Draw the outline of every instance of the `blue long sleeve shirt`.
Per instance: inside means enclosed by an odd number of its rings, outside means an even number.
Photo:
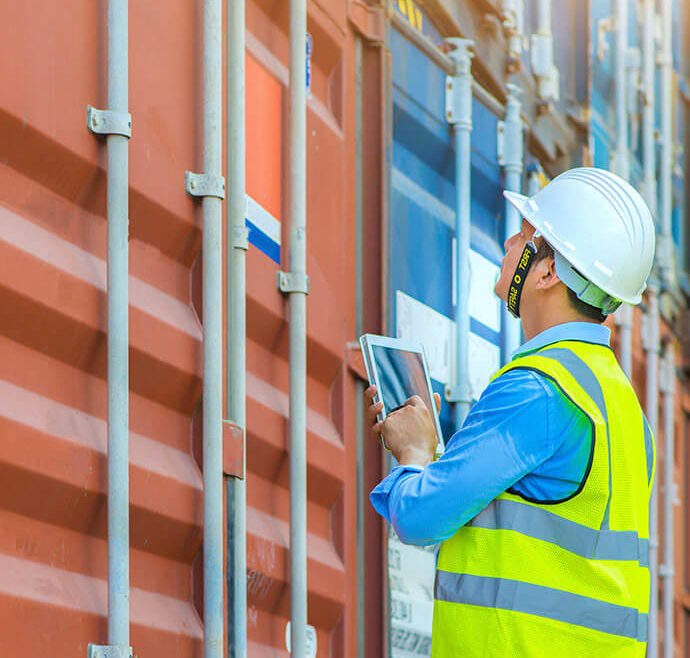
[[[560,392],[551,380],[530,370],[514,370],[506,373],[489,384],[466,418],[463,427],[446,442],[446,450],[439,460],[424,467],[409,465],[395,467],[369,495],[374,509],[392,524],[402,542],[419,545],[432,544],[447,539],[504,491],[508,490],[538,501],[557,501],[572,495],[579,487],[587,469],[592,445],[592,424],[585,414]],[[562,340],[576,340],[609,346],[610,330],[602,325],[582,322],[561,324],[550,328],[523,344],[512,357],[516,358]]]

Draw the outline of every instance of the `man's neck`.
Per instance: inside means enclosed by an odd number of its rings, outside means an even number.
[[[596,321],[581,315],[573,310],[572,312],[565,312],[560,314],[547,316],[527,317],[522,317],[522,326],[526,341],[530,340],[544,331],[552,327],[570,322],[586,322],[599,325]]]

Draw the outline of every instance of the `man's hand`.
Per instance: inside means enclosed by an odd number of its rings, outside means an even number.
[[[383,407],[381,401],[373,405],[372,401],[376,393],[376,388],[372,386],[365,391],[365,397],[370,404],[367,410],[367,423],[375,437],[382,435],[388,448],[400,464],[415,464],[423,466],[432,461],[438,441],[434,422],[423,400],[418,396],[414,396],[406,401],[403,407],[389,414],[383,422],[378,422],[376,417]],[[440,396],[434,392],[434,400],[437,410],[440,410]]]

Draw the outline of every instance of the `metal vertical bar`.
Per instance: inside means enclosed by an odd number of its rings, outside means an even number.
[[[384,22],[384,46],[381,53],[382,98],[381,115],[382,154],[381,169],[382,195],[382,224],[380,260],[381,266],[381,283],[380,296],[382,303],[381,315],[382,333],[391,333],[395,331],[394,314],[394,300],[388,300],[388,296],[393,290],[392,268],[386,263],[388,255],[392,254],[393,226],[393,149],[394,121],[392,46],[396,14],[394,11],[392,19]],[[390,656],[392,650],[391,589],[388,549],[390,545],[390,528],[385,528],[383,532],[382,561],[383,612],[382,617],[386,625],[382,632],[381,652],[383,656]],[[382,477],[392,469],[392,459],[390,453],[385,452],[382,461]]]
[[[107,229],[108,343],[108,538],[108,641],[111,646],[129,647],[130,602],[129,581],[129,442],[128,264],[128,137],[111,133],[107,138]],[[109,0],[107,13],[108,33],[108,108],[110,112],[126,113],[128,106],[128,0]]]
[[[672,658],[674,654],[674,549],[673,507],[675,494],[674,488],[674,409],[675,367],[673,344],[667,344],[665,352],[663,385],[664,389],[664,502],[664,563],[660,573],[664,580],[663,598],[664,658]],[[660,56],[661,90],[660,106],[661,124],[660,187],[661,248],[659,258],[661,280],[667,286],[671,285],[673,275],[671,226],[672,206],[672,111],[671,84],[672,54],[671,48],[672,30],[672,0],[662,0],[662,44]]]
[[[521,193],[521,189],[523,165],[523,129],[521,115],[520,87],[509,83],[506,105],[505,121],[499,122],[499,164],[504,167],[504,190]],[[521,339],[521,323],[508,312],[507,305],[503,305],[503,340],[502,359],[503,363],[510,361],[513,353],[518,349]],[[521,218],[516,208],[506,200],[505,205],[505,239],[507,240],[521,230]]]
[[[448,54],[455,64],[454,76],[447,78],[446,105],[447,120],[453,125],[455,145],[455,167],[456,175],[455,186],[456,286],[457,292],[455,334],[455,360],[456,370],[454,387],[446,387],[446,400],[455,403],[455,427],[460,430],[469,411],[471,402],[471,390],[469,380],[469,367],[468,344],[470,328],[470,278],[469,259],[471,226],[470,222],[471,166],[472,98],[471,50],[473,42],[467,39],[452,38],[445,40],[456,48]]]
[[[664,412],[664,562],[661,572],[664,582],[663,592],[664,658],[673,658],[675,646],[674,627],[674,516],[673,510],[675,495],[674,470],[674,458],[675,384],[675,357],[673,343],[668,343],[665,348],[662,383],[664,396],[663,408]]]
[[[363,330],[363,159],[362,151],[363,145],[363,43],[360,37],[356,35],[355,40],[355,224],[355,294],[356,298],[355,319],[355,338],[359,337]],[[364,429],[363,384],[358,378],[355,383],[356,407],[356,456],[357,554],[357,599],[356,622],[357,631],[356,652],[357,658],[365,658],[365,626],[366,622],[365,607],[365,535],[364,531],[365,509],[364,448]]]
[[[656,437],[658,430],[659,359],[658,341],[659,333],[658,324],[659,320],[658,299],[658,290],[656,282],[652,282],[649,287],[648,303],[649,309],[645,321],[647,334],[645,347],[647,351],[646,406],[646,415],[652,432]],[[647,655],[656,657],[658,649],[658,500],[658,475],[656,475],[653,483],[650,502],[650,558],[651,594],[649,618],[648,650]]]
[[[643,109],[642,115],[643,135],[642,152],[644,177],[644,198],[649,207],[656,222],[657,218],[657,194],[655,164],[655,56],[655,38],[654,34],[655,24],[654,0],[643,0],[642,39]]]
[[[652,280],[648,288],[648,313],[645,321],[646,327],[647,372],[646,383],[646,415],[652,432],[656,437],[658,428],[659,368],[659,323],[658,290],[656,282]],[[650,501],[650,554],[651,594],[649,618],[648,649],[647,656],[656,658],[658,649],[658,491],[658,477],[655,476]]]
[[[537,89],[539,97],[543,100],[549,100],[555,97],[558,89],[554,86],[558,83],[554,80],[553,43],[553,37],[551,28],[552,20],[552,5],[551,0],[537,0],[536,12],[537,18],[537,32],[531,36],[532,67],[537,81]]]
[[[227,11],[227,101],[228,121],[226,154],[228,175],[227,286],[227,401],[228,417],[243,431],[243,447],[246,441],[246,255],[248,245],[248,231],[246,227],[245,130],[245,0],[230,0]],[[242,455],[242,478],[229,478],[228,484],[232,542],[229,553],[230,606],[229,643],[230,655],[236,658],[247,658],[246,503],[246,446]]]
[[[673,200],[672,195],[672,170],[673,166],[672,143],[673,139],[672,130],[672,52],[671,48],[672,36],[672,0],[662,0],[662,45],[659,58],[661,83],[660,88],[661,93],[660,102],[660,121],[661,125],[660,136],[660,207],[661,241],[659,252],[659,262],[662,280],[665,285],[671,284],[673,272],[672,252],[673,248],[671,225]]]
[[[537,0],[537,22],[538,30],[541,34],[550,35],[551,33],[551,25],[552,15],[551,0]]]
[[[645,319],[644,346],[647,353],[646,398],[646,416],[653,434],[657,436],[658,426],[659,370],[659,324],[658,289],[656,281],[651,281],[648,288],[648,311]],[[650,501],[650,554],[651,594],[649,618],[648,649],[647,656],[656,657],[658,649],[658,500],[658,476],[655,476]]]
[[[290,371],[289,375],[290,487],[290,589],[291,655],[302,658],[306,655],[307,595],[307,526],[306,509],[307,505],[306,432],[306,285],[294,285],[289,292],[289,321],[290,325],[289,352]],[[306,281],[306,41],[307,23],[306,0],[290,0],[290,42],[289,145],[290,173],[289,177],[290,223],[289,261],[293,281]]]
[[[204,509],[203,557],[204,562],[204,658],[223,658],[223,515],[222,428],[222,199],[215,196],[204,196],[202,201],[203,223],[202,251],[203,263],[203,463]],[[203,146],[202,163],[204,175],[221,179],[222,170],[222,0],[203,0],[203,64],[202,87],[203,109]]]
[[[614,55],[615,69],[615,88],[616,146],[613,171],[627,181],[629,177],[628,115],[627,110],[627,81],[628,19],[628,0],[616,0],[615,7],[616,31]],[[621,366],[628,378],[632,379],[632,338],[633,308],[625,304],[620,307],[616,315],[616,321],[619,327],[620,337],[620,350]]]
[[[629,177],[628,117],[627,108],[627,72],[628,30],[628,0],[616,0],[616,19],[615,58],[615,100],[616,132],[615,173],[627,181]]]
[[[656,222],[657,213],[654,126],[655,118],[655,56],[654,27],[655,21],[654,0],[643,0],[642,37],[643,107],[642,113],[643,139],[642,145],[644,180],[644,198]],[[648,289],[648,305],[646,350],[648,349],[646,395],[647,417],[653,433],[657,432],[658,422],[659,377],[659,318],[658,285],[656,281],[656,273],[653,272]],[[655,480],[652,490],[650,506],[650,553],[651,595],[649,617],[648,654],[649,658],[656,658],[658,650],[658,487]]]

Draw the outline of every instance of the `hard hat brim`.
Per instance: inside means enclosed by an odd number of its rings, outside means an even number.
[[[530,208],[529,197],[512,191],[504,190],[503,193],[504,197],[514,206],[523,217],[532,223],[532,218],[534,213],[532,213]],[[533,226],[537,229],[541,227]]]

